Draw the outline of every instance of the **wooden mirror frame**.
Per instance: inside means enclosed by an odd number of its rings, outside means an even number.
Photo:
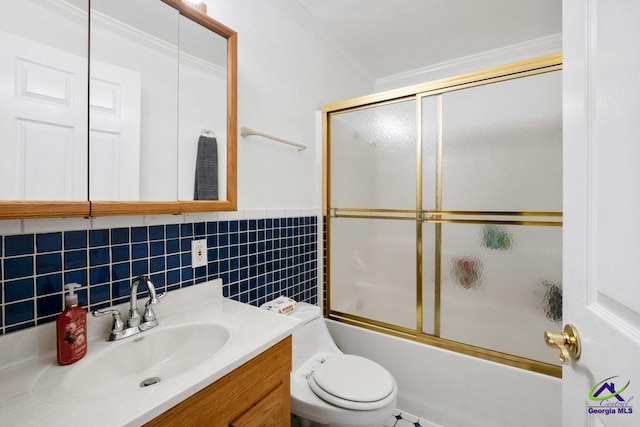
[[[180,14],[227,39],[227,185],[227,200],[214,201],[88,201],[0,201],[0,219],[21,219],[78,217],[120,215],[140,215],[177,214],[195,212],[233,211],[237,209],[237,33],[204,13],[199,8],[181,0],[160,0],[178,10]]]

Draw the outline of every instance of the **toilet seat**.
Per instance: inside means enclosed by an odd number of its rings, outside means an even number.
[[[397,387],[394,379],[386,369],[371,360],[359,356],[340,354],[329,358],[314,370],[308,379],[309,386],[318,397],[330,403],[343,408],[358,410],[373,410],[383,407],[391,402],[395,397],[394,391]]]

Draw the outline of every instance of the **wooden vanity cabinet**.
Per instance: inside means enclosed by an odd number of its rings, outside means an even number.
[[[292,347],[290,336],[280,342],[225,376],[149,422],[144,426],[155,427],[177,426],[212,427],[273,427],[290,425],[290,379]]]

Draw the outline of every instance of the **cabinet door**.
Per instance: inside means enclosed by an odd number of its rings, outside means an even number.
[[[65,217],[85,216],[89,214],[87,195],[87,73],[88,69],[87,50],[87,0],[72,1],[35,1],[1,2],[0,7],[0,183],[0,218]]]
[[[285,394],[285,388],[283,384],[280,384],[262,399],[254,406],[231,422],[230,427],[267,427],[281,425],[285,425],[288,423],[289,413],[285,403],[288,397]]]
[[[196,427],[205,426],[210,427],[241,426],[260,427],[284,426],[290,424],[290,378],[292,349],[291,344],[292,340],[290,336],[280,342],[220,379],[146,424],[145,427],[190,426]]]
[[[172,201],[177,201],[177,137],[178,121],[179,11],[168,4],[154,0],[95,0],[91,2],[90,73],[90,131],[89,137],[90,165],[89,197],[91,201]]]

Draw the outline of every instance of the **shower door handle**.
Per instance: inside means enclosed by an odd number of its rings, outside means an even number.
[[[580,338],[577,329],[571,324],[565,325],[563,333],[558,334],[547,331],[544,332],[544,338],[547,345],[556,348],[560,351],[559,359],[562,364],[568,364],[571,357],[576,360],[580,358],[581,350]]]

